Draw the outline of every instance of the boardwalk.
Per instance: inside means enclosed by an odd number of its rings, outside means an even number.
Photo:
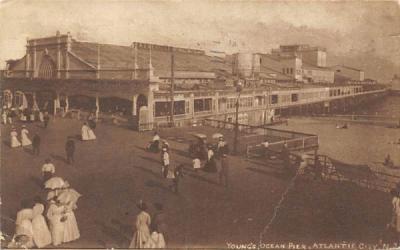
[[[29,150],[8,148],[7,142],[8,138],[3,136],[1,180],[2,200],[2,216],[14,218],[21,199],[30,198],[39,193],[40,168],[45,158],[51,157],[55,163],[57,175],[65,177],[83,196],[79,202],[76,214],[82,237],[77,241],[62,246],[69,247],[127,247],[131,238],[133,218],[138,211],[135,205],[139,199],[144,199],[150,206],[150,213],[154,212],[152,202],[160,202],[164,204],[169,228],[168,238],[170,247],[183,246],[202,246],[227,247],[226,242],[258,242],[258,236],[272,215],[275,206],[289,182],[289,177],[283,175],[280,162],[271,162],[264,165],[255,164],[242,158],[231,158],[231,177],[232,187],[228,191],[218,185],[217,174],[195,173],[189,167],[191,160],[186,155],[187,144],[171,141],[173,164],[185,163],[185,176],[182,182],[180,195],[175,195],[167,187],[170,183],[160,177],[159,155],[143,151],[146,144],[151,138],[151,133],[139,133],[112,126],[99,124],[95,131],[99,139],[94,142],[77,142],[76,166],[72,167],[65,164],[64,145],[66,136],[79,133],[81,124],[76,120],[58,119],[45,130],[37,124],[27,125],[32,134],[37,131],[42,138],[42,148],[40,157],[34,158]],[[276,242],[280,240],[305,242],[354,240],[361,241],[374,241],[379,238],[390,216],[390,195],[361,189],[349,184],[320,183],[316,182],[309,183],[301,181],[289,193],[273,225],[264,238],[267,242]],[[13,224],[2,218],[3,230],[11,235],[13,229]],[[1,130],[3,135],[9,135],[9,125]]]

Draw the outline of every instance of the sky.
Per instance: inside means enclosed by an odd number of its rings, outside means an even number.
[[[0,68],[3,68],[7,59],[15,59],[23,56],[25,52],[26,39],[55,35],[57,29],[63,34],[69,31],[75,39],[95,42],[128,45],[135,41],[195,48],[203,48],[223,50],[229,53],[240,51],[268,52],[281,44],[307,43],[328,48],[328,63],[338,63],[340,57],[349,58],[359,67],[363,66],[372,68],[374,62],[387,65],[389,75],[400,71],[400,1],[216,1],[197,1],[173,0],[169,1],[85,0],[37,0],[33,1],[17,0],[0,0]],[[366,58],[373,58],[371,62],[364,62]]]

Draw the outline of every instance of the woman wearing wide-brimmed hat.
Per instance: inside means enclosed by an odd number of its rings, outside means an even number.
[[[146,243],[150,237],[150,232],[149,228],[151,223],[151,219],[149,214],[146,212],[147,208],[147,204],[142,201],[140,201],[138,205],[138,208],[142,211],[136,216],[135,229],[134,227],[135,232],[133,236],[133,238],[129,246],[129,248],[144,248]]]
[[[17,137],[18,135],[17,131],[14,126],[10,132],[11,140],[11,145],[9,145],[13,148],[22,146],[21,145],[21,144]]]

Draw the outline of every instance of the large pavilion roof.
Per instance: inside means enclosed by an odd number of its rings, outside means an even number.
[[[81,42],[73,40],[71,48],[73,53],[75,54],[91,65],[97,66],[98,58],[99,55],[101,69],[134,69],[134,49],[129,46],[125,46],[106,44],[100,44],[88,42]],[[209,56],[204,54],[178,51],[175,52],[175,70],[178,71],[203,72],[214,72],[220,75],[231,74],[232,68],[232,63],[229,56],[225,59]],[[168,75],[171,69],[171,52],[155,48],[151,50],[151,60],[155,75],[158,76]],[[148,48],[137,48],[137,56],[136,61],[139,69],[149,69],[150,51]]]

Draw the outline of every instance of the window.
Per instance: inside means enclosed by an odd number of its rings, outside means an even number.
[[[293,74],[293,68],[290,68],[290,74]]]
[[[236,98],[230,98],[228,99],[227,100],[227,109],[231,109],[235,108],[236,104]]]
[[[171,102],[156,102],[155,105],[155,117],[159,117],[166,116],[170,115],[171,106]],[[186,110],[185,101],[181,100],[183,101],[174,101],[174,115],[186,114],[185,113],[185,108]]]
[[[204,111],[211,111],[212,109],[212,99],[210,98],[206,99],[204,99]]]
[[[56,67],[50,56],[45,56],[43,57],[42,62],[39,68],[39,78],[49,79],[54,77]]]
[[[156,102],[155,105],[155,117],[166,116],[168,115],[170,111],[169,106],[169,102]]]
[[[174,115],[178,115],[185,114],[185,101],[183,100],[181,101],[174,101]]]
[[[271,104],[277,104],[278,102],[278,95],[272,95],[271,98]]]
[[[253,105],[253,97],[242,97],[244,98],[240,98],[239,108],[240,107],[252,107]]]
[[[204,110],[204,100],[202,99],[195,99],[194,102],[194,112],[200,112]]]
[[[293,102],[297,102],[298,100],[298,94],[292,94],[291,97],[291,101]]]
[[[212,109],[212,98],[207,98],[205,99],[195,99],[194,102],[194,112],[211,111]]]

